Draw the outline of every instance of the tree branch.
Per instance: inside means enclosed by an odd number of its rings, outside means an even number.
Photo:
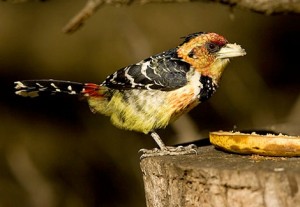
[[[72,33],[78,30],[90,16],[92,16],[102,4],[104,2],[101,0],[88,0],[84,7],[81,10],[81,11],[72,18],[63,29],[63,32],[66,33]]]
[[[256,12],[263,13],[268,15],[272,14],[293,13],[300,13],[300,1],[298,0],[275,0],[277,1],[271,0],[210,0],[212,1],[233,6],[237,6],[241,8],[248,9],[249,9]]]
[[[293,13],[300,13],[300,0],[275,0],[277,1],[271,0],[209,0],[210,1],[224,4],[228,5],[232,7],[237,7],[250,10],[268,15],[272,14]],[[63,32],[68,33],[72,33],[76,31],[80,26],[82,26],[85,21],[96,12],[100,5],[104,4],[119,5],[127,5],[132,2],[130,0],[88,0],[87,4],[84,7],[68,24],[64,27]],[[177,3],[186,2],[199,1],[208,2],[208,0],[133,0],[132,1],[140,4],[151,3]]]
[[[79,29],[83,25],[85,21],[95,13],[100,6],[104,4],[117,5],[117,6],[122,5],[127,5],[130,3],[144,4],[147,3],[170,3],[193,2],[214,2],[223,4],[227,5],[231,7],[236,7],[246,9],[257,12],[269,15],[272,14],[300,13],[300,0],[275,0],[277,1],[271,0],[87,0],[87,2],[83,8],[71,19],[63,29],[63,33],[73,33]],[[1,0],[13,3],[18,3],[25,2],[31,0]],[[47,1],[45,0],[39,0],[42,1]]]

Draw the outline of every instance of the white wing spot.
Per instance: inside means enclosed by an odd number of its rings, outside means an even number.
[[[70,91],[69,94],[76,94],[76,92],[74,91]]]
[[[142,65],[144,62],[144,60],[141,61],[135,64],[138,65]]]
[[[70,85],[66,88],[70,91],[72,91],[72,86]]]
[[[148,62],[143,63],[141,68],[141,72],[147,79],[152,80],[147,74],[147,69],[150,64],[149,60]]]
[[[15,81],[17,82],[13,82],[16,84],[15,89],[19,89],[26,88],[28,87],[21,82],[19,81]]]
[[[44,86],[38,83],[35,83],[37,86],[43,88],[41,87],[45,87]]]
[[[158,83],[155,79],[154,82],[157,86],[158,85],[163,86],[163,84],[159,82]]]
[[[53,83],[50,84],[53,88],[58,89],[58,87]],[[37,82],[37,84],[38,84],[38,83]]]
[[[128,73],[130,68],[129,67],[125,69],[125,77],[130,81],[131,85],[132,89],[133,88],[137,85],[134,81],[134,78],[130,75]]]
[[[115,72],[114,74],[113,72],[113,77],[109,80],[113,83],[116,83],[115,78],[117,78],[117,72]]]
[[[153,86],[153,84],[150,84],[145,87],[149,90],[153,90],[153,89],[149,87]]]

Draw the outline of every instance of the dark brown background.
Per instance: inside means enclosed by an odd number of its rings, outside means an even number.
[[[300,134],[299,58],[300,40],[300,17],[296,15],[267,16],[249,11],[236,9],[232,11],[226,6],[208,3],[156,4],[121,6],[104,6],[78,31],[71,35],[62,34],[61,29],[76,12],[84,5],[84,1],[62,1],[33,2],[18,4],[0,2],[0,129],[0,206],[68,206],[72,207],[99,206],[145,206],[142,176],[139,167],[138,149],[155,147],[155,143],[148,136],[132,132],[122,131],[112,126],[108,118],[90,113],[87,104],[72,97],[53,97],[34,99],[18,97],[13,94],[13,80],[48,78],[100,83],[110,74],[120,68],[139,61],[151,55],[176,46],[182,41],[178,38],[191,33],[201,31],[212,31],[223,35],[231,42],[240,44],[247,50],[247,56],[233,60],[225,72],[220,87],[215,96],[189,113],[189,117],[185,117],[163,131],[159,132],[167,144],[176,144],[208,137],[207,131],[218,130],[267,129],[293,134]]]

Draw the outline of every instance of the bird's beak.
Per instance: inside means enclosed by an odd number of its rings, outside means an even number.
[[[242,56],[246,55],[246,53],[244,49],[239,45],[235,44],[229,44],[229,43],[227,44],[219,50],[220,51],[215,54],[217,54],[217,58],[222,59],[235,57]]]

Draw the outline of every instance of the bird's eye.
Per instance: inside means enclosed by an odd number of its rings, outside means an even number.
[[[220,46],[214,43],[210,42],[206,44],[206,47],[209,52],[210,53],[214,53],[219,51],[220,50]]]

